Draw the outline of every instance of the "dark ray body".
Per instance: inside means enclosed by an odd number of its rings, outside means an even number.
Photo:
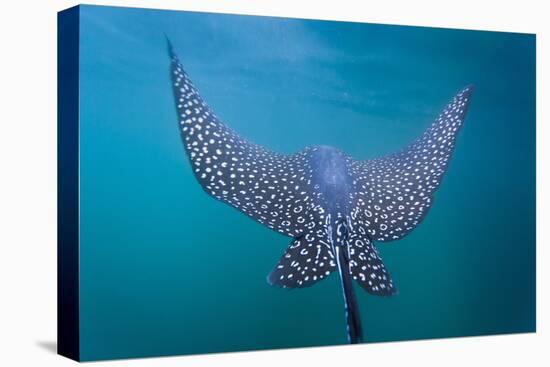
[[[418,140],[400,152],[378,159],[363,161],[354,160],[338,149],[326,146],[308,147],[293,155],[278,154],[246,140],[222,123],[202,99],[169,44],[173,88],[183,142],[195,176],[205,191],[214,198],[232,206],[253,219],[278,232],[292,238],[291,243],[267,278],[269,284],[289,288],[298,288],[310,286],[330,275],[334,271],[338,271],[344,296],[349,341],[354,344],[362,340],[361,322],[352,283],[352,279],[369,293],[381,296],[392,296],[396,290],[373,242],[382,242],[400,239],[416,227],[424,217],[432,204],[433,194],[439,185],[448,165],[457,134],[464,120],[472,89],[468,87],[459,92],[435,121]]]

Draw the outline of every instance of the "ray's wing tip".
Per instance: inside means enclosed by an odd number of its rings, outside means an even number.
[[[473,84],[469,84],[460,91],[459,94],[460,95],[464,97],[470,97],[472,93],[473,93],[475,89],[475,85]]]
[[[165,41],[166,39],[167,48],[169,55],[171,59],[176,60],[177,58],[177,57],[174,51],[173,45],[170,39],[166,33],[164,33]]]

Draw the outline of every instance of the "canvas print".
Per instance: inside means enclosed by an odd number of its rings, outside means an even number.
[[[347,344],[531,332],[535,329],[535,35],[511,33],[113,7],[79,6],[59,13],[59,179],[59,353],[79,361]]]

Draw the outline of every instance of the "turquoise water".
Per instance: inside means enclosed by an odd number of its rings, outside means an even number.
[[[312,287],[290,291],[269,286],[265,278],[291,241],[206,195],[194,179],[180,139],[169,76],[169,62],[163,33],[169,35],[184,65],[206,101],[226,123],[247,138],[279,152],[290,153],[314,144],[334,145],[359,160],[394,152],[417,138],[458,90],[471,82],[477,87],[449,169],[427,218],[407,238],[378,247],[400,293],[392,298],[376,298],[356,287],[367,342],[374,342],[535,331],[535,39],[533,35],[239,16],[86,6],[81,8],[81,122],[80,139],[81,251],[81,357],[86,360],[346,344],[344,307],[337,273]]]

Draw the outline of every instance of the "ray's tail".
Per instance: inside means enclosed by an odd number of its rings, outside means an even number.
[[[353,289],[351,276],[349,269],[349,259],[344,250],[340,247],[335,247],[337,263],[341,281],[345,305],[347,328],[348,340],[350,344],[354,344],[361,343],[363,338],[360,318],[359,309],[357,305],[356,297]]]

